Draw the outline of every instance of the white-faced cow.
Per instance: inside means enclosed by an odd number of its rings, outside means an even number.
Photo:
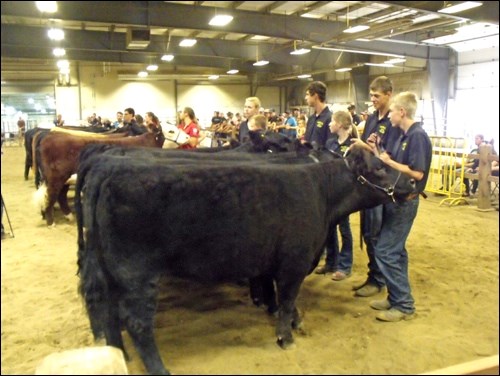
[[[147,133],[137,136],[127,137],[123,134],[97,135],[82,135],[80,131],[77,136],[66,132],[50,132],[40,143],[40,164],[45,183],[39,189],[36,195],[42,203],[42,215],[46,220],[48,226],[54,225],[53,208],[57,200],[64,215],[69,216],[71,212],[67,200],[67,192],[69,187],[66,183],[72,174],[76,173],[78,167],[79,153],[86,145],[93,144],[119,145],[127,147],[140,146],[161,148],[167,139],[183,142],[187,141],[187,135],[176,127],[165,127],[158,133]]]
[[[314,164],[256,163],[232,160],[233,155],[229,154],[225,163],[205,163],[168,164],[162,158],[117,156],[103,154],[89,155],[80,164],[75,195],[78,229],[78,261],[80,280],[79,290],[85,301],[93,333],[97,337],[104,335],[108,345],[124,349],[120,328],[123,323],[150,374],[167,374],[154,340],[153,325],[159,276],[166,272],[189,278],[221,281],[269,275],[276,283],[279,307],[276,334],[279,343],[284,349],[293,343],[292,328],[299,327],[300,319],[295,303],[302,282],[322,254],[331,222],[358,210],[378,205],[394,198],[403,198],[416,191],[414,182],[386,166],[366,150],[355,147],[347,157]]]

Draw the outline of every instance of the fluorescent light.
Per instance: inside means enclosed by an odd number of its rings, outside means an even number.
[[[227,15],[217,15],[211,19],[209,23],[209,25],[214,26],[224,26],[231,22],[233,20],[233,16]]]
[[[347,67],[345,68],[340,68],[334,70],[337,72],[347,72],[352,70],[352,68]]]
[[[138,74],[139,77],[143,78],[148,76],[148,72],[144,71],[140,71]]]
[[[387,60],[383,63],[388,64],[393,64],[402,63],[406,62],[406,59],[402,58],[394,58],[392,59]]]
[[[158,70],[158,65],[154,64],[149,64],[151,65],[148,65],[146,69],[149,71],[154,71]]]
[[[52,28],[48,30],[48,35],[51,40],[59,41],[64,39],[64,32],[62,29]]]
[[[207,77],[209,78],[207,79],[211,80],[215,80],[219,78],[219,75],[211,75]]]
[[[267,40],[271,38],[267,36],[255,35],[249,39],[256,40]]]
[[[240,71],[237,69],[231,69],[226,72],[228,74],[236,74]]]
[[[37,1],[35,2],[37,7],[41,12],[50,13],[54,13],[58,11],[57,2],[55,1]]]
[[[414,18],[412,22],[415,24],[432,20],[440,18],[440,16],[436,14],[428,14],[426,15]]]
[[[309,74],[300,74],[302,75],[298,75],[297,78],[302,79],[309,78],[312,76]]]
[[[62,74],[69,74],[70,72],[70,68],[68,67],[64,67],[60,68],[59,72]]]
[[[364,54],[382,56],[395,57],[400,58],[404,58],[404,56],[402,55],[393,54],[389,53],[384,53],[369,51],[363,50],[359,50],[340,48],[329,47],[318,45],[319,46],[314,46],[311,48],[315,49],[328,50],[333,51],[346,52]]]
[[[384,67],[394,67],[394,65],[386,63],[365,63],[363,64],[369,66]]]
[[[60,57],[65,55],[66,53],[65,49],[63,48],[55,48],[53,49],[53,53],[56,57]]]
[[[255,66],[263,66],[269,64],[269,61],[265,60],[258,60],[260,61],[256,61],[256,62],[252,64]]]
[[[357,25],[357,26],[346,28],[348,29],[343,30],[344,33],[355,33],[363,31],[369,29],[370,27],[366,25]]]
[[[290,54],[295,55],[301,55],[309,53],[311,50],[306,48],[302,48],[300,49],[296,49],[290,52]]]
[[[197,40],[195,39],[183,39],[179,44],[179,46],[184,47],[190,47],[194,46],[197,42]]]
[[[437,11],[441,13],[452,14],[460,12],[477,7],[482,6],[482,2],[477,2],[467,1],[462,3],[445,7]]]
[[[162,62],[163,61],[165,61],[169,62],[173,60],[174,59],[174,55],[170,54],[166,54],[161,57]]]

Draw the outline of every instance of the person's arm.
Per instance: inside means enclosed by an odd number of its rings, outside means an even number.
[[[419,181],[424,177],[424,172],[420,171],[413,170],[407,165],[394,161],[387,152],[384,152],[379,155],[380,159],[386,164],[390,167],[395,169],[416,180]]]

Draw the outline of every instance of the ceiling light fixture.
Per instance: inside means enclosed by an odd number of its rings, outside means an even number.
[[[302,75],[298,75],[297,78],[302,79],[310,78],[311,76],[311,74],[300,74]]]
[[[150,71],[154,71],[158,70],[158,65],[154,64],[151,64],[147,66],[146,70]]]
[[[357,33],[369,29],[370,27],[366,25],[363,25],[349,26],[349,5],[347,6],[346,19],[346,24],[347,28],[342,31],[345,33]]]
[[[348,28],[343,30],[344,33],[357,33],[363,31],[368,30],[370,27],[366,25],[356,25],[358,26],[348,27]]]
[[[61,29],[56,28],[52,28],[48,30],[48,35],[49,39],[57,41],[63,40],[65,35],[63,30]]]
[[[294,47],[293,51],[290,52],[290,54],[295,55],[301,55],[309,53],[312,50],[305,48],[303,48],[297,49],[296,42],[298,42],[294,40]]]
[[[213,74],[215,75],[212,75],[208,76],[208,79],[211,80],[215,80],[219,78],[219,75]]]
[[[197,40],[195,39],[190,39],[186,38],[188,39],[183,39],[179,44],[180,47],[190,47],[194,46],[197,42]]]
[[[442,9],[438,10],[438,12],[448,14],[453,14],[477,7],[482,6],[481,2],[466,1],[461,3],[453,5],[449,4],[445,5]]]
[[[39,10],[39,11],[47,13],[54,13],[58,11],[57,2],[55,1],[35,1],[36,5]]]
[[[138,74],[139,77],[144,78],[148,76],[148,72],[144,71],[140,71]]]
[[[53,50],[53,54],[57,57],[65,56],[66,52],[64,48],[54,48]]]
[[[235,74],[239,73],[239,70],[237,69],[231,69],[226,72],[228,74]]]
[[[259,59],[259,47],[257,44],[256,49],[256,60],[253,64],[253,66],[264,66],[269,64],[269,61],[263,59]]]
[[[60,60],[57,62],[57,66],[59,69],[68,68],[69,68],[69,64],[70,65],[68,60]]]
[[[394,67],[394,65],[386,63],[364,63],[364,65],[368,66],[385,67]]]
[[[233,19],[233,16],[227,15],[216,15],[210,20],[209,25],[214,26],[225,26],[230,23]]]
[[[346,67],[344,68],[340,68],[334,70],[337,72],[347,72],[352,70],[352,68]]]
[[[170,54],[164,54],[161,58],[162,61],[166,61],[169,62],[173,60],[174,59],[174,55]]]
[[[259,60],[253,63],[254,66],[261,66],[268,65],[269,63],[269,61],[265,60]]]
[[[392,59],[387,60],[383,63],[389,64],[393,64],[402,63],[406,62],[406,59],[404,58],[394,58]]]

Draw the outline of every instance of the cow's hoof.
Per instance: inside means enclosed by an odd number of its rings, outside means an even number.
[[[277,342],[278,346],[285,350],[291,349],[296,347],[295,346],[293,339],[294,338],[286,340],[283,338],[278,337]]]
[[[65,215],[65,219],[68,221],[73,221],[74,217],[72,213],[68,213],[70,214]]]
[[[50,229],[52,229],[56,227],[55,223],[51,223],[53,224],[49,224],[46,226]]]

